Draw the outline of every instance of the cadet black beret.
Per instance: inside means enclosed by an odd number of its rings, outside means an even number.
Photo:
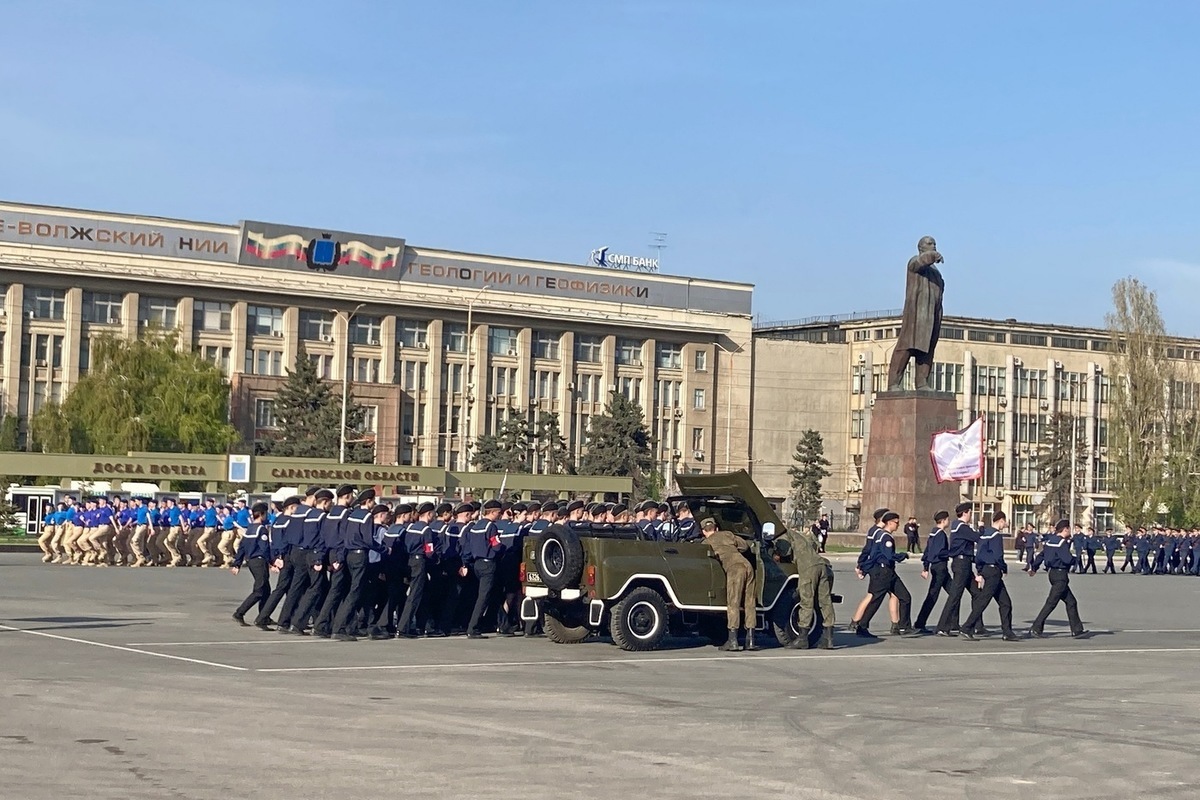
[[[466,513],[472,513],[474,509],[471,503],[461,503],[454,507],[453,512],[456,515]]]
[[[313,496],[322,488],[314,485],[307,488],[304,496],[305,498]]]
[[[880,521],[881,519],[888,510],[887,508],[880,508],[875,511],[873,515],[873,520]]]
[[[493,499],[494,500],[489,500],[483,503],[482,508],[484,512],[498,510],[502,508],[502,504],[498,501]]]
[[[514,513],[521,513],[527,511],[527,507],[525,503],[521,502],[516,502],[511,505],[510,508]]]
[[[452,504],[447,502],[442,502],[435,507],[435,514],[440,516],[446,513],[452,513],[454,508]]]
[[[559,507],[558,503],[551,501],[549,501],[541,505],[541,510],[544,512],[556,511]]]
[[[376,496],[375,488],[367,488],[358,494],[354,501],[355,505],[360,504],[368,500],[373,500]]]
[[[659,512],[665,514],[670,512],[670,506],[666,503],[659,503],[658,508]]]
[[[343,485],[338,487],[335,493],[338,498],[354,494],[356,490],[356,487],[349,485]]]
[[[432,502],[423,502],[415,510],[418,515],[423,515],[427,513],[434,512],[436,507]]]
[[[263,515],[269,512],[269,507],[267,503],[261,501],[254,504],[251,508],[251,513],[255,515]]]
[[[286,509],[287,508],[302,503],[304,498],[297,495],[293,495],[282,501],[282,508]]]
[[[629,510],[625,505],[619,504],[615,504],[611,507],[611,511],[614,515],[624,513]]]
[[[571,513],[577,510],[586,508],[584,502],[580,500],[575,500],[567,504],[566,509],[567,513]]]
[[[406,503],[402,503],[397,505],[395,509],[395,513],[398,514],[413,513],[413,505]]]
[[[380,504],[373,507],[372,512],[373,516],[390,513],[390,509],[385,504]]]
[[[472,512],[476,512],[481,509],[481,505],[478,501],[474,501],[470,503]]]
[[[1060,519],[1055,525],[1054,529],[1056,533],[1059,533],[1070,528],[1070,523],[1069,519]]]
[[[881,518],[881,522],[886,523],[893,520],[899,520],[900,518],[899,513],[892,511],[886,511]]]
[[[505,502],[501,502],[500,505],[502,511],[507,511],[512,510],[512,504]]]
[[[317,501],[328,500],[334,500],[334,492],[328,489],[319,489],[313,496]]]

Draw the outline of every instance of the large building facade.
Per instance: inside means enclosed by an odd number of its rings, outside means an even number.
[[[945,317],[931,381],[936,390],[955,394],[964,427],[982,414],[986,424],[983,478],[963,485],[960,494],[982,513],[1003,509],[1014,523],[1039,522],[1037,509],[1045,489],[1040,469],[1050,417],[1061,412],[1074,418],[1076,444],[1083,451],[1084,465],[1076,485],[1083,498],[1083,521],[1101,528],[1114,525],[1111,490],[1109,421],[1111,336],[1108,330],[999,320]],[[821,432],[832,475],[822,483],[828,510],[847,525],[853,525],[860,506],[874,397],[886,388],[886,374],[900,325],[900,311],[889,311],[757,325],[754,338],[754,387],[752,425],[753,476],[768,496],[781,503],[790,490],[789,469],[800,431],[811,428]],[[1172,339],[1166,355],[1192,368],[1200,359],[1200,340]],[[1186,380],[1171,390],[1194,408],[1200,384]]]
[[[180,343],[217,365],[231,381],[231,420],[249,441],[270,436],[276,427],[274,396],[302,352],[330,382],[346,381],[351,397],[367,411],[361,436],[374,442],[377,462],[469,470],[473,443],[511,415],[557,414],[563,434],[576,458],[584,452],[589,421],[603,410],[611,392],[620,392],[641,406],[655,440],[655,459],[662,474],[740,469],[749,464],[751,288],[744,284],[471,254],[413,246],[401,239],[255,222],[228,225],[0,203],[0,409],[22,420],[22,441],[28,443],[27,419],[46,402],[61,401],[89,368],[91,341],[107,332],[132,337],[150,327],[177,331]],[[535,450],[529,456],[536,472],[548,469]]]

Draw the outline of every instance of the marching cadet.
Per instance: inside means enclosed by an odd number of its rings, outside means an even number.
[[[327,639],[332,638],[332,626],[333,616],[348,592],[348,575],[344,567],[344,544],[346,528],[356,490],[354,486],[344,485],[335,490],[336,499],[321,522],[321,534],[329,567],[328,588],[314,623],[314,635]]]
[[[1103,570],[1103,574],[1115,574],[1114,555],[1120,545],[1120,541],[1111,528],[1108,528],[1103,541],[1103,545],[1106,558],[1106,562]]]
[[[501,504],[493,499],[482,504],[482,517],[467,528],[463,537],[463,565],[459,571],[463,578],[472,572],[478,580],[478,588],[475,602],[467,628],[467,638],[472,639],[486,638],[479,629],[495,582],[498,559],[503,552],[496,521],[500,517]]]
[[[396,546],[400,556],[406,561],[408,589],[397,624],[397,638],[413,639],[418,637],[410,629],[424,596],[429,567],[436,555],[435,536],[431,526],[436,508],[433,503],[426,502],[419,505],[412,514],[416,517],[405,526],[402,537]]]
[[[115,515],[106,495],[99,495],[97,499],[97,503],[94,515],[95,524],[89,537],[89,542],[97,552],[99,561],[98,566],[109,566],[118,564],[113,546]]]
[[[1138,564],[1135,570],[1138,574],[1145,575],[1150,575],[1152,566],[1150,554],[1153,547],[1153,539],[1147,531],[1143,530],[1139,535],[1136,544],[1136,550],[1138,558]]]
[[[288,592],[294,576],[294,567],[290,557],[290,551],[294,543],[298,541],[302,531],[303,520],[307,515],[307,508],[300,509],[303,498],[299,496],[290,496],[281,503],[283,512],[270,526],[271,565],[278,573],[276,584],[264,606],[260,610],[254,625],[263,629],[270,625],[278,624],[270,617]],[[289,627],[279,623],[280,628]]]
[[[219,552],[219,544],[225,535],[221,528],[215,498],[207,497],[198,511],[197,518],[200,534],[196,541],[197,550],[201,553],[201,566],[211,566],[216,560],[213,554]]]
[[[368,637],[374,640],[381,640],[394,637],[398,631],[395,621],[405,602],[406,581],[408,577],[408,559],[403,547],[403,536],[412,516],[412,505],[399,503],[394,510],[394,519],[382,534],[381,541],[384,553],[377,573],[382,579],[382,600],[377,602]]]
[[[826,561],[820,555],[820,527],[815,525],[806,531],[802,526],[794,532],[790,531],[784,535],[790,547],[789,559],[795,564],[798,578],[797,584],[798,614],[796,627],[801,634],[786,646],[791,649],[809,649],[809,642],[807,632],[812,627],[815,607],[820,609],[824,626],[821,641],[822,649],[834,649],[832,639],[835,621],[831,592],[831,587],[826,568]],[[775,556],[779,560],[784,560],[779,556]]]
[[[502,551],[497,564],[494,603],[497,635],[505,638],[515,636],[513,628],[519,624],[519,604],[521,588],[519,575],[523,552],[523,543],[527,528],[528,509],[524,503],[517,503],[512,505],[513,519],[509,522],[498,526]]]
[[[973,631],[981,622],[984,611],[993,598],[997,601],[1004,641],[1019,641],[1012,629],[1012,604],[1003,580],[1008,568],[1004,560],[1003,532],[1007,525],[1007,518],[1002,510],[993,514],[991,527],[987,527],[980,533],[975,558],[979,573],[977,580],[980,589],[973,599],[971,611],[962,627],[961,634],[966,641],[978,641]]]
[[[320,521],[323,511],[319,504],[327,505],[333,493],[313,486],[306,491],[306,495],[294,512],[289,522],[285,541],[287,550],[286,559],[290,567],[290,578],[285,591],[286,597],[278,614],[278,633],[306,635],[304,629],[306,621],[301,615],[309,610],[303,606],[312,583],[324,568],[318,551],[322,545]],[[279,583],[283,583],[283,570]]]
[[[50,503],[45,503],[42,510],[41,531],[37,541],[39,547],[43,553],[42,563],[49,563],[55,559],[55,553],[51,546],[57,531],[57,515],[54,506]]]
[[[1055,609],[1060,601],[1065,605],[1071,633],[1074,638],[1080,638],[1087,635],[1079,616],[1076,600],[1069,586],[1069,573],[1072,565],[1071,542],[1063,536],[1070,531],[1070,521],[1062,518],[1055,526],[1054,533],[1046,538],[1042,551],[1036,558],[1028,574],[1032,577],[1044,563],[1048,572],[1050,583],[1050,592],[1044,605],[1033,622],[1030,631],[1031,637],[1044,638],[1044,625],[1048,617]]]
[[[1073,566],[1071,570],[1081,575],[1083,572],[1085,561],[1084,553],[1086,544],[1086,536],[1083,531],[1081,526],[1077,526],[1074,532],[1071,536],[1071,547],[1074,552]]]
[[[1031,564],[1036,554],[1039,539],[1039,535],[1032,524],[1027,523],[1025,527],[1024,556],[1024,561],[1027,566]]]
[[[1124,556],[1122,565],[1120,570],[1123,574],[1127,568],[1131,568],[1134,574],[1137,572],[1137,566],[1134,558],[1135,546],[1137,541],[1141,535],[1141,528],[1135,533],[1128,529],[1122,538],[1122,545]]]
[[[959,626],[959,611],[964,591],[968,592],[973,599],[979,590],[974,580],[973,565],[976,545],[980,535],[974,531],[970,524],[972,513],[972,503],[964,502],[955,507],[956,520],[949,535],[948,554],[950,558],[952,577],[948,598],[942,612],[936,632],[937,636],[951,636]],[[982,635],[984,630],[981,616],[976,624],[975,635]]]
[[[893,535],[899,527],[900,515],[893,511],[888,511],[881,518],[882,529],[877,536],[873,556],[866,561],[867,571],[870,576],[869,594],[871,598],[857,625],[856,634],[865,638],[876,638],[868,632],[870,621],[887,596],[892,595],[898,600],[898,609],[891,617],[893,634],[903,634],[911,631],[910,613],[911,597],[905,585],[896,573],[895,565],[907,558],[907,552],[897,552]]]
[[[370,553],[378,552],[379,546],[375,541],[375,520],[377,513],[381,521],[386,518],[389,508],[375,503],[375,490],[369,488],[364,490],[355,498],[353,511],[347,516],[343,544],[344,557],[342,562],[348,576],[347,592],[334,617],[332,624],[333,638],[340,641],[356,641],[357,637],[350,633],[350,625],[363,603]]]
[[[130,498],[129,502],[122,502],[117,516],[120,532],[117,539],[118,548],[122,553],[127,566],[139,568],[148,563],[145,558],[144,546],[137,534],[136,523],[137,508],[142,504],[139,498]]]
[[[867,570],[863,567],[868,567],[874,556],[874,551],[878,537],[881,532],[881,519],[889,510],[885,508],[878,508],[873,515],[873,523],[868,530],[865,541],[856,562],[855,573],[859,580],[864,580],[867,576]],[[859,604],[851,619],[849,626],[849,631],[865,638],[876,638],[868,631],[859,634],[859,621],[872,599],[872,595],[869,590]],[[898,603],[894,597],[889,602],[889,613],[895,619],[898,614]]]
[[[311,507],[304,521],[303,536],[300,549],[305,555],[305,570],[308,584],[291,616],[291,628],[293,633],[305,634],[310,620],[318,615],[328,589],[327,568],[329,564],[327,560],[328,551],[324,537],[324,521],[334,499],[334,492],[328,489],[320,489],[313,494]]]
[[[84,497],[82,501],[74,506],[74,511],[71,518],[72,532],[67,542],[68,549],[71,553],[70,564],[90,564],[93,552],[88,541],[88,528],[90,524],[92,510],[95,503],[89,498]]]
[[[174,498],[167,497],[164,502],[164,514],[167,520],[168,532],[165,541],[165,545],[170,557],[169,567],[187,566],[187,561],[184,554],[185,539],[181,511]]]
[[[426,636],[442,637],[448,635],[453,626],[453,619],[456,611],[460,589],[458,570],[461,565],[460,544],[461,535],[455,522],[454,505],[444,501],[435,508],[435,518],[430,525],[434,538],[435,550],[429,573],[430,580],[426,593],[427,608],[424,629]]]
[[[726,575],[728,639],[719,649],[723,651],[742,651],[738,641],[739,630],[744,622],[746,630],[745,649],[749,651],[759,650],[753,639],[757,610],[756,585],[753,568],[744,554],[751,550],[747,541],[731,532],[717,529],[716,521],[707,517],[700,526],[701,535],[712,550],[712,556],[720,561]]]
[[[1096,536],[1093,528],[1088,527],[1085,532],[1084,544],[1086,556],[1086,560],[1084,568],[1084,572],[1089,572],[1092,574],[1097,574],[1095,562],[1095,552],[1103,544]]]
[[[916,618],[914,633],[918,635],[928,635],[932,633],[926,626],[940,593],[944,591],[949,595],[950,573],[948,564],[949,560],[948,545],[949,511],[940,510],[934,516],[934,529],[927,538],[925,550],[922,554],[922,578],[930,582],[926,597]]]
[[[51,549],[56,554],[52,563],[60,564],[67,563],[68,555],[64,543],[70,531],[73,513],[70,506],[67,502],[59,502],[55,514],[55,521],[56,533],[51,544]]]
[[[230,570],[233,575],[237,575],[242,565],[246,564],[253,576],[254,582],[251,592],[233,613],[232,617],[240,625],[249,627],[243,616],[257,604],[260,617],[270,594],[269,575],[269,565],[271,561],[269,528],[266,523],[268,507],[266,503],[261,502],[255,504],[252,510],[252,525],[241,535]]]

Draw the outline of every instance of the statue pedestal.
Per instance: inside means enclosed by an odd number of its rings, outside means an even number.
[[[931,436],[938,431],[960,429],[960,416],[954,394],[926,391],[894,391],[877,394],[871,413],[868,444],[866,454],[860,529],[866,531],[871,525],[873,511],[884,506],[900,514],[902,528],[910,515],[916,517],[924,541],[933,527],[933,514],[939,510],[947,510],[953,515],[954,506],[960,502],[959,482],[936,483],[930,457]]]

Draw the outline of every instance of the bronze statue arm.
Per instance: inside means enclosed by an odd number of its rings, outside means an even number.
[[[943,257],[936,251],[928,251],[917,255],[910,260],[909,265],[909,271],[914,272],[918,272],[923,269],[936,263],[943,263]]]

